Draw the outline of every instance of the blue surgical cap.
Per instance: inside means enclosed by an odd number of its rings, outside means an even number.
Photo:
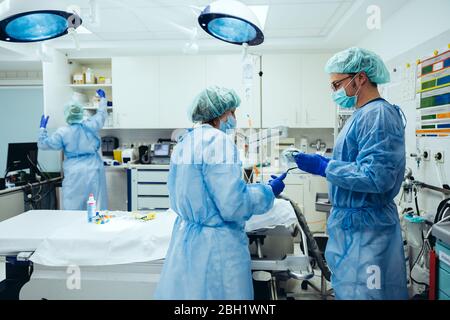
[[[330,73],[354,73],[365,72],[370,81],[377,84],[382,84],[390,82],[390,75],[386,66],[380,57],[376,54],[368,50],[355,47],[353,47],[340,52],[339,52],[329,59],[325,67],[325,72]]]
[[[228,111],[237,108],[240,104],[242,102],[234,90],[216,86],[211,86],[202,91],[195,99],[188,111],[191,121],[196,122],[206,122],[221,116],[223,114]]]
[[[65,105],[64,110],[64,116],[67,123],[71,125],[71,124],[80,123],[83,121],[84,110],[82,105],[81,104],[77,102],[72,101]]]

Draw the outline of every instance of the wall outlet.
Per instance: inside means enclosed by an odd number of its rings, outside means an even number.
[[[444,151],[436,151],[434,155],[435,161],[440,163],[444,163],[445,158],[444,155]]]
[[[431,151],[429,149],[425,149],[422,154],[422,157],[424,161],[429,161],[432,156]]]

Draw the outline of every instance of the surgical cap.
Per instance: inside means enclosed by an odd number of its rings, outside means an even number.
[[[354,73],[365,72],[370,81],[377,84],[382,84],[390,82],[390,76],[389,72],[381,58],[376,54],[368,50],[355,47],[353,47],[346,50],[339,52],[329,59],[325,67],[325,72],[330,73]]]
[[[77,102],[72,101],[65,105],[64,112],[64,116],[67,123],[70,124],[81,123],[83,119],[84,111],[83,106]]]
[[[223,114],[228,111],[237,108],[240,104],[242,102],[234,90],[216,86],[211,86],[202,91],[195,99],[189,109],[189,118],[194,122],[206,122],[221,116]]]

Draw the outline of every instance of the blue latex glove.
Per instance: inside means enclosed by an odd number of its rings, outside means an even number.
[[[295,161],[299,169],[312,174],[319,175],[325,177],[325,171],[328,165],[329,159],[324,157],[317,154],[313,154],[299,153],[294,156]]]
[[[273,192],[276,197],[280,194],[281,194],[285,187],[285,185],[283,181],[286,177],[287,173],[284,173],[278,177],[274,175],[271,175],[271,176],[273,180],[269,180],[268,184],[272,187]]]
[[[104,98],[106,97],[105,92],[104,90],[100,89],[99,88],[96,92],[97,94],[100,98]]]
[[[46,128],[48,122],[49,116],[45,117],[45,115],[42,115],[41,118],[40,124],[40,128]]]
[[[331,159],[320,155],[318,154],[317,153],[318,156],[328,164],[328,163]]]

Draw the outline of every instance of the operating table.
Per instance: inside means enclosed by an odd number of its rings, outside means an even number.
[[[136,225],[132,221],[126,221],[127,227],[111,225],[102,236],[100,240],[89,238],[100,231],[86,230],[82,232],[75,226],[82,225],[86,216],[84,212],[46,211],[30,211],[0,223],[0,255],[9,257],[8,263],[29,263],[30,273],[19,293],[19,299],[91,299],[151,299],[159,279],[171,234],[171,227],[176,216],[171,210],[167,212],[160,212],[155,220]],[[268,299],[279,299],[280,290],[279,285],[280,280],[291,278],[302,280],[310,279],[314,274],[311,264],[311,259],[320,258],[317,254],[317,247],[297,206],[294,217],[285,218],[285,223],[263,227],[256,222],[247,233],[249,238],[255,294],[255,298]],[[67,246],[67,251],[60,251],[61,243]],[[286,200],[276,200],[286,207]],[[52,238],[57,239],[58,246],[54,246]],[[277,214],[276,205],[272,214]],[[92,246],[92,241],[96,241],[97,245]],[[142,236],[151,233],[155,236]],[[322,271],[327,272],[326,265]],[[89,257],[84,256],[89,251]],[[132,244],[136,247],[131,250]]]

